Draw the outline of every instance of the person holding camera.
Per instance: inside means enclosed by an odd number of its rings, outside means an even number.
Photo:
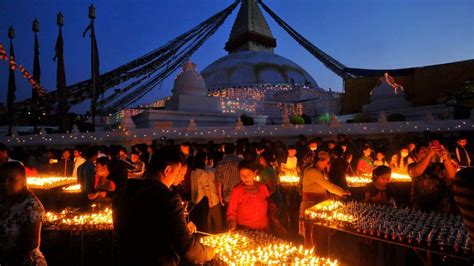
[[[456,167],[449,157],[449,152],[440,144],[438,140],[432,140],[431,142],[420,145],[420,149],[418,155],[417,162],[413,163],[408,166],[408,173],[412,180],[412,186],[411,195],[413,207],[426,211],[452,212],[454,204],[452,194],[450,187],[456,173]]]

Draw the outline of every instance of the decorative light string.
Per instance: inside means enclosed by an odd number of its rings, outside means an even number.
[[[183,128],[158,129],[156,128],[130,129],[127,131],[119,130],[103,132],[53,134],[42,133],[33,135],[17,136],[5,137],[4,142],[11,146],[22,145],[73,145],[81,143],[89,143],[92,141],[128,141],[135,139],[138,141],[150,141],[162,137],[173,139],[204,139],[215,138],[228,140],[233,138],[250,137],[295,137],[302,134],[309,136],[334,136],[338,134],[355,135],[366,135],[371,134],[375,135],[396,134],[417,132],[421,132],[432,129],[442,132],[474,130],[474,122],[467,120],[443,120],[432,123],[427,123],[423,121],[407,122],[388,122],[388,125],[383,126],[379,123],[358,123],[346,124],[342,123],[336,128],[327,127],[327,124],[303,125],[291,125],[287,127],[280,125],[245,126],[241,129],[237,129],[233,126],[216,128],[214,127],[199,127],[199,123],[195,132],[190,132]]]

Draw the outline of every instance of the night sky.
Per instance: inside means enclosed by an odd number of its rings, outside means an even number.
[[[296,30],[324,51],[347,66],[363,68],[399,68],[443,63],[474,58],[474,0],[346,0],[339,1],[327,0],[265,0],[266,4]],[[88,24],[88,6],[92,3],[97,7],[96,32],[99,49],[101,74],[147,53],[193,27],[231,4],[232,0],[169,0],[165,1],[147,0],[110,1],[46,0],[0,0],[0,43],[5,45],[9,54],[7,32],[10,25],[16,28],[15,51],[18,64],[23,64],[32,73],[34,35],[30,27],[35,16],[40,20],[41,83],[48,90],[54,89],[56,65],[52,60],[54,56],[54,46],[57,36],[56,15],[60,10],[65,16],[64,36],[66,75],[68,85],[90,78],[90,38],[82,38],[82,33]],[[315,79],[321,87],[342,91],[342,80],[326,68],[295,41],[275,23],[271,17],[264,13],[277,41],[275,52],[292,60],[307,70]],[[236,9],[219,30],[191,58],[198,66],[199,71],[226,53],[223,48],[227,40],[238,9]],[[137,104],[148,103],[170,94],[175,73],[167,81],[144,96]],[[0,64],[0,101],[5,103],[8,75],[8,63],[3,60]],[[17,100],[31,96],[31,88],[17,71]],[[84,104],[71,109],[80,113],[84,112],[88,105]]]

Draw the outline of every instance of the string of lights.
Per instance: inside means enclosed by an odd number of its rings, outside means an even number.
[[[428,131],[439,132],[453,132],[470,130],[474,129],[474,125],[473,121],[467,120],[442,120],[429,123],[423,121],[401,122],[389,122],[388,124],[372,123],[341,123],[336,126],[325,124],[299,125],[291,125],[287,127],[280,125],[250,126],[246,126],[242,129],[237,129],[234,127],[198,127],[192,133],[185,128],[158,129],[154,128],[131,129],[126,131],[119,130],[104,132],[97,132],[54,134],[49,134],[43,133],[32,135],[6,137],[4,141],[9,145],[13,146],[20,145],[72,145],[94,141],[110,142],[121,141],[150,141],[162,137],[173,139],[232,139],[246,137],[260,137],[264,135],[267,137],[294,137],[303,134],[309,137],[314,136],[334,136],[338,134],[355,135],[374,135],[397,134]]]

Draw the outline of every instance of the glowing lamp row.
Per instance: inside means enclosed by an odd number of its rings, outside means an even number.
[[[62,188],[64,193],[80,193],[81,191],[81,185],[79,184],[75,184]]]
[[[314,254],[312,249],[306,249],[301,246],[297,247],[291,243],[280,239],[260,231],[243,230],[245,231],[232,232],[211,236],[207,236],[201,239],[202,244],[214,247],[216,255],[216,260],[227,265],[338,265],[337,260],[331,260],[327,258],[319,257]]]
[[[355,187],[364,186],[367,184],[372,182],[372,178],[367,176],[347,176],[346,178],[347,184],[348,182],[349,187]],[[396,173],[392,173],[391,175],[390,182],[411,182],[411,178],[406,174]]]
[[[311,220],[316,220],[330,222],[351,222],[355,221],[355,217],[349,214],[344,213],[340,210],[344,207],[344,203],[334,200],[326,200],[311,207],[305,210],[305,217]]]
[[[76,178],[68,177],[28,177],[27,180],[27,184],[28,188],[33,189],[49,189],[53,188],[67,185],[75,183],[77,180]]]
[[[285,175],[284,176],[280,176],[280,183],[284,185],[298,185],[300,181],[300,177],[299,176]]]
[[[113,229],[112,209],[106,208],[105,210],[97,212],[91,213],[85,213],[78,215],[69,215],[64,211],[60,213],[46,212],[45,227],[50,229],[65,230],[83,230],[87,229],[98,230],[109,230]]]

